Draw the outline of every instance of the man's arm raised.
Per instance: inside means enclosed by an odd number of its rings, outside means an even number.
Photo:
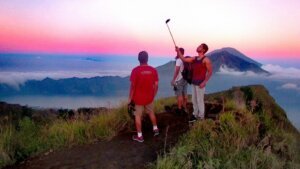
[[[181,52],[180,51],[178,47],[176,45],[175,51],[176,49],[177,54],[183,62],[188,62],[189,63],[193,62],[194,58],[194,57],[189,58],[185,58]]]

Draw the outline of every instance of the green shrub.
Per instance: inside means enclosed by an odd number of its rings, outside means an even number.
[[[13,127],[12,126],[8,126],[6,127],[1,127],[0,130],[0,168],[1,168],[6,165],[12,164],[15,162],[14,155],[14,147],[15,135],[14,137],[15,132]]]
[[[15,141],[17,145],[16,147],[15,154],[16,152],[15,157],[17,161],[19,161],[23,160],[31,155],[39,152],[43,150],[44,149],[43,144],[39,135],[40,135],[40,129],[30,118],[26,117],[19,122],[19,127],[16,133],[16,136]]]
[[[1,128],[0,141],[0,166],[4,166],[10,164],[12,164],[17,161],[21,161],[30,156],[40,152],[44,150],[46,148],[42,141],[40,133],[40,129],[29,117],[25,117],[19,121],[17,129],[16,129],[12,126],[2,126]]]
[[[128,115],[126,106],[121,106],[121,107],[93,117],[89,120],[81,119],[73,120],[57,119],[44,125],[35,123],[34,121],[27,117],[20,120],[16,128],[12,126],[1,126],[0,131],[0,167],[15,163],[17,161],[21,161],[29,157],[51,149],[55,149],[66,146],[70,146],[90,143],[100,139],[109,139],[114,136],[129,123],[130,119]]]
[[[177,101],[175,97],[168,97],[170,98],[165,98],[159,99],[154,101],[154,112],[157,113],[164,112],[165,110],[165,106],[170,106],[174,104],[177,104]]]
[[[44,134],[49,146],[53,148],[55,148],[67,145],[71,146],[75,144],[81,144],[85,143],[87,137],[86,136],[86,132],[88,128],[88,123],[86,123],[81,120],[67,121],[61,120],[57,120],[49,126],[49,128],[44,129]]]
[[[238,109],[237,108],[236,102],[233,100],[227,100],[225,103],[225,107],[224,105],[225,110],[229,111],[234,110]]]
[[[272,119],[269,114],[268,114],[264,111],[260,111],[262,112],[258,112],[258,118],[259,118],[261,123],[266,131],[269,131],[276,128],[276,126],[274,125],[276,125]]]
[[[252,147],[248,147],[243,149],[242,149],[235,154],[222,165],[221,164],[220,168],[232,169],[230,168],[247,169],[257,169],[255,168],[267,169],[271,168],[274,169],[278,169],[283,167],[283,164],[279,162],[279,159],[273,154],[269,154],[259,149]]]
[[[187,134],[183,136],[174,148],[168,153],[159,157],[156,163],[151,166],[151,168],[180,168],[227,169],[267,169],[272,168],[276,169],[285,168],[299,168],[300,160],[300,152],[299,143],[295,134],[286,132],[283,129],[269,130],[267,134],[268,138],[264,139],[260,137],[258,127],[261,122],[260,119],[248,111],[237,113],[227,112],[222,114],[219,119],[219,122],[215,122],[208,120],[196,122],[191,130]],[[269,121],[271,127],[275,126],[273,120]]]
[[[96,117],[92,119],[90,123],[91,123],[90,132],[92,136],[98,139],[108,139],[116,135],[121,128],[125,126],[127,122],[126,118],[127,114],[124,112],[121,113],[125,113],[123,115],[119,112],[109,112]]]

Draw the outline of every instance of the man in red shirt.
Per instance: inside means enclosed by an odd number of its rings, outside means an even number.
[[[148,65],[148,53],[145,51],[141,51],[138,56],[138,58],[140,65],[136,67],[132,70],[130,78],[131,84],[129,96],[129,102],[134,102],[135,106],[135,112],[134,110],[136,128],[138,134],[133,136],[133,140],[140,142],[144,141],[142,134],[142,117],[144,109],[147,114],[148,114],[153,125],[153,131],[155,136],[159,135],[159,131],[157,125],[156,117],[153,110],[153,102],[157,92],[158,88],[158,74],[155,68]]]
[[[185,62],[192,63],[192,70],[193,68],[192,77],[192,94],[193,110],[193,115],[189,120],[189,122],[193,122],[198,119],[203,120],[205,116],[205,108],[204,99],[205,87],[212,74],[212,66],[211,62],[209,58],[205,56],[205,54],[208,50],[208,46],[204,43],[203,43],[197,47],[196,51],[198,54],[197,56],[189,58],[185,58],[180,51],[178,47],[176,47],[176,51],[179,57]]]

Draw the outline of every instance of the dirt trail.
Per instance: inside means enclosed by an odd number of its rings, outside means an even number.
[[[152,162],[156,160],[158,154],[161,154],[167,148],[171,147],[177,142],[179,137],[189,129],[189,123],[188,125],[187,115],[178,115],[174,113],[174,107],[165,108],[168,112],[157,114],[158,127],[160,128],[160,135],[156,137],[153,137],[152,126],[148,117],[144,119],[143,128],[144,142],[142,143],[136,142],[131,139],[134,132],[124,131],[120,133],[110,141],[104,141],[93,144],[76,146],[71,148],[67,148],[56,151],[47,155],[42,155],[28,160],[22,164],[9,167],[5,169],[99,169],[103,168],[107,169],[123,169],[127,168],[134,169],[140,169],[145,168]],[[191,110],[191,105],[188,106]]]
[[[25,163],[7,168],[14,169],[97,169],[101,168],[118,169],[124,168],[139,169],[144,168],[151,162],[155,161],[158,154],[164,150],[164,144],[166,136],[166,129],[168,128],[167,146],[173,145],[177,140],[180,135],[188,130],[188,124],[186,116],[177,116],[171,113],[162,113],[157,116],[160,129],[160,135],[154,138],[148,119],[146,119],[144,129],[143,127],[144,143],[139,143],[132,140],[131,138],[134,132],[123,132],[118,135],[109,141],[98,142],[94,144],[77,146],[70,148],[62,149],[49,154],[48,156],[43,155],[27,160]]]

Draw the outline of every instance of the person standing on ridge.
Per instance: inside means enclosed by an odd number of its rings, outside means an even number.
[[[133,135],[132,139],[139,142],[143,142],[144,141],[142,133],[142,118],[144,109],[149,116],[153,126],[154,137],[155,136],[159,135],[159,130],[157,126],[157,122],[153,107],[154,106],[153,102],[158,90],[158,74],[156,69],[148,65],[148,54],[146,51],[142,51],[138,54],[138,58],[140,65],[134,68],[131,73],[130,79],[131,83],[130,88],[129,98],[128,103],[132,102],[136,105],[134,107],[135,123],[137,131],[137,135]]]
[[[182,73],[184,66],[183,61],[179,58],[178,53],[176,57],[175,69],[172,81],[171,80],[171,85],[174,86],[175,95],[177,96],[177,100],[178,108],[176,111],[177,114],[185,114],[186,110],[187,98],[188,100],[187,93],[187,88],[188,84],[186,80],[183,78]],[[180,51],[183,56],[184,54],[184,50],[183,48],[179,48],[179,52]]]
[[[204,99],[205,87],[212,74],[212,67],[211,62],[208,57],[205,56],[205,54],[208,50],[208,46],[204,43],[203,43],[197,47],[196,51],[199,55],[194,57],[189,58],[185,58],[178,47],[176,46],[175,50],[182,61],[192,63],[192,94],[193,110],[194,108],[193,115],[189,118],[189,122],[193,122],[197,120],[198,119],[203,120],[205,117],[205,108]]]

